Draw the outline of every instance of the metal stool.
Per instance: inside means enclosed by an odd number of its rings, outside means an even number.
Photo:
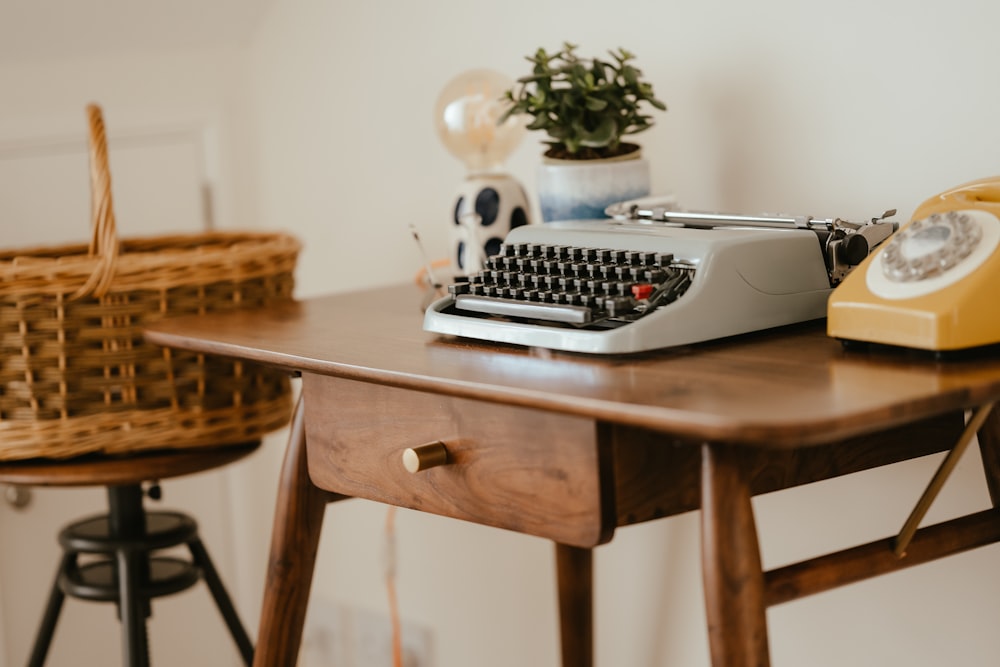
[[[151,599],[180,592],[204,579],[246,665],[252,665],[254,648],[199,536],[196,522],[183,512],[144,510],[142,483],[203,471],[236,461],[254,451],[260,444],[256,443],[216,449],[196,449],[117,458],[94,458],[69,461],[19,462],[0,464],[0,483],[37,486],[107,486],[109,513],[79,520],[62,529],[58,537],[63,553],[28,663],[29,667],[43,667],[65,596],[100,602],[116,602],[122,627],[123,664],[129,667],[148,667],[150,663],[145,619],[151,615]],[[189,549],[191,560],[156,552],[182,545]],[[88,554],[90,559],[79,559],[80,554]]]

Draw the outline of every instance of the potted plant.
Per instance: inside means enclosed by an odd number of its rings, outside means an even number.
[[[654,120],[647,112],[649,107],[665,112],[667,106],[655,97],[652,85],[642,80],[642,72],[632,64],[636,56],[626,50],[609,51],[610,59],[580,58],[576,53],[577,45],[565,43],[560,51],[551,54],[541,48],[526,59],[533,64],[533,73],[519,79],[503,96],[508,107],[498,121],[502,123],[512,116],[522,114],[532,117],[526,129],[544,131],[549,139],[537,181],[543,220],[603,217],[608,203],[649,195],[649,169],[637,144],[623,140],[652,126]]]

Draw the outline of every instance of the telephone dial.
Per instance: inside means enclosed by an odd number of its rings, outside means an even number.
[[[909,223],[905,224],[862,263],[833,291],[828,302],[827,333],[849,346],[853,343],[875,343],[946,353],[1000,344],[1000,176],[970,182],[946,191],[922,203],[914,212]]]

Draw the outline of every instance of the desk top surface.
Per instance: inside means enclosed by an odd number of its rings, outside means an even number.
[[[705,343],[628,356],[591,356],[464,340],[422,331],[421,292],[410,284],[286,303],[261,310],[168,319],[147,330],[150,341],[172,347],[242,358],[285,368],[505,404],[524,406],[664,431],[682,438],[787,447],[829,442],[1000,399],[1000,355],[967,361],[937,362],[927,356],[896,351],[852,352],[826,336],[822,321]]]

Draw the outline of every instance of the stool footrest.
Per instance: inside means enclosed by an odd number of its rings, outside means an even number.
[[[198,533],[197,523],[188,515],[173,511],[146,511],[143,505],[144,495],[140,484],[108,487],[109,512],[73,522],[59,533],[58,540],[63,552],[29,662],[29,667],[43,667],[65,596],[96,602],[114,602],[122,628],[124,664],[136,667],[149,667],[149,657],[146,620],[151,614],[151,599],[183,592],[204,579],[247,667],[252,664],[254,649]],[[186,547],[191,558],[165,551],[175,547]]]
[[[167,548],[188,542],[197,536],[197,523],[189,516],[179,512],[165,511],[145,512],[145,530],[142,535],[133,537],[112,536],[110,515],[100,515],[74,522],[62,530],[59,535],[59,542],[64,550],[87,553],[110,553],[120,550],[152,551]]]
[[[120,593],[117,565],[112,559],[101,559],[62,571],[59,576],[59,587],[66,595],[86,600],[102,602],[118,602]],[[179,558],[162,556],[148,558],[149,566],[137,593],[143,598],[150,599],[178,593],[195,585],[200,579],[200,569],[192,563]]]

